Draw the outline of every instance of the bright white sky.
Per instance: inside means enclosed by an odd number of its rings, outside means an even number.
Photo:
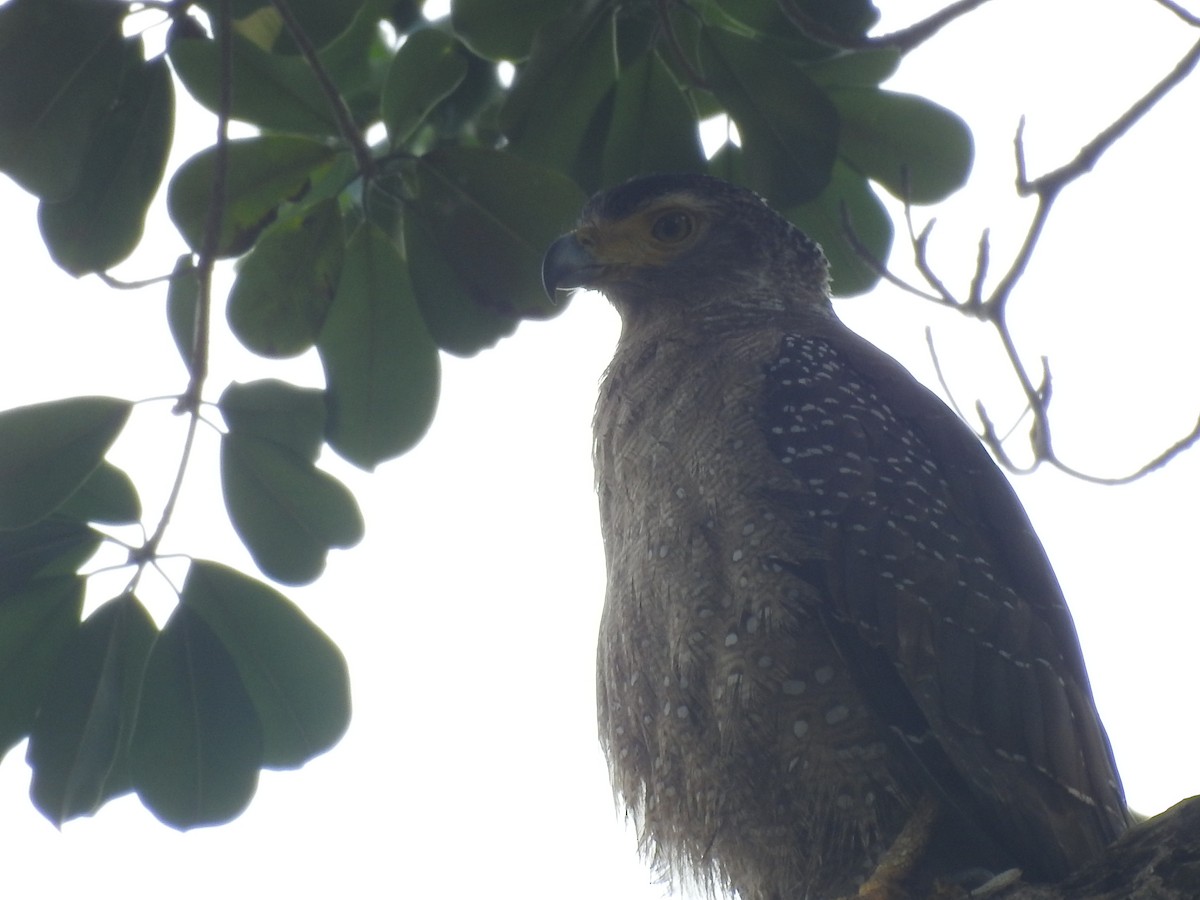
[[[331,556],[327,574],[309,589],[289,591],[348,654],[356,716],[342,744],[298,773],[266,773],[250,810],[231,825],[181,835],[157,823],[132,797],[57,832],[30,807],[23,744],[0,765],[0,836],[12,895],[65,896],[113,888],[130,897],[149,897],[168,885],[173,897],[320,896],[659,898],[667,893],[635,858],[632,838],[614,814],[592,716],[594,640],[604,589],[590,462],[590,420],[596,385],[616,338],[616,316],[599,297],[580,295],[559,320],[522,326],[517,336],[472,360],[445,359],[442,405],[430,434],[416,450],[369,476],[327,459],[361,499],[369,534],[359,547]],[[1031,360],[1048,353],[1054,364],[1056,445],[1073,465],[1101,474],[1123,474],[1189,430],[1200,410],[1200,311],[1194,279],[1198,79],[1170,97],[1061,202],[1011,313],[1016,337]],[[1016,483],[1065,585],[1132,806],[1153,813],[1200,791],[1200,720],[1194,715],[1200,599],[1194,568],[1200,532],[1193,506],[1200,495],[1200,451],[1131,487],[1097,489],[1048,472]],[[909,58],[890,86],[931,97],[964,115],[976,133],[977,163],[970,187],[939,209],[933,258],[950,284],[965,284],[980,228],[990,225],[998,267],[1022,236],[1029,205],[1013,199],[1011,138],[1023,112],[1032,173],[1058,165],[1173,66],[1196,36],[1150,0],[1006,0],[969,16]],[[52,266],[36,232],[35,202],[6,181],[0,184],[5,301],[0,336],[0,409],[85,392],[141,398],[180,392],[186,377],[163,323],[164,288],[117,295],[91,278],[76,282]],[[848,322],[931,381],[922,328],[932,322],[948,375],[965,407],[982,395],[998,421],[1020,408],[984,329],[886,290],[838,306]],[[250,565],[219,511],[214,434],[204,437],[166,549]],[[141,409],[113,458],[133,472],[150,515],[162,506],[183,435],[164,402]],[[229,380],[277,377],[320,383],[315,357],[280,365],[256,359],[219,333],[209,388],[213,399]],[[134,279],[168,270],[183,244],[160,210],[142,252],[118,274]],[[211,140],[211,124],[181,104],[181,158]],[[145,595],[161,621],[171,598],[161,586]],[[116,578],[90,597],[98,603],[124,582]],[[916,17],[917,2],[881,4]]]

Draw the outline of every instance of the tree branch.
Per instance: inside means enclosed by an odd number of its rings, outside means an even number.
[[[375,168],[373,157],[362,133],[358,128],[344,99],[322,63],[314,46],[292,12],[286,0],[269,0],[279,14],[285,27],[313,72],[330,105],[337,122],[340,133],[349,145],[354,156],[359,173],[367,181],[373,176]]]
[[[845,50],[895,49],[905,54],[930,38],[948,24],[963,15],[983,5],[989,0],[959,0],[915,24],[889,34],[875,37],[846,35],[835,31],[807,14],[796,0],[781,0],[780,8],[789,19],[806,37],[823,44]]]
[[[1036,250],[1056,200],[1064,188],[1092,170],[1102,156],[1200,63],[1199,40],[1165,77],[1078,151],[1073,160],[1032,180],[1028,177],[1024,148],[1024,118],[1020,121],[1014,141],[1016,173],[1015,186],[1019,197],[1036,196],[1036,208],[1021,245],[1002,277],[985,298],[984,287],[990,261],[989,231],[982,232],[975,267],[966,298],[957,297],[936,273],[928,258],[928,246],[934,219],[917,235],[911,219],[911,204],[905,199],[905,213],[916,268],[932,292],[907,284],[874,259],[854,234],[844,213],[842,218],[848,237],[860,257],[884,279],[913,295],[985,321],[995,329],[1027,403],[1026,411],[1034,416],[1029,436],[1034,458],[1030,467],[1016,467],[1003,448],[1004,438],[1000,437],[981,404],[976,407],[984,432],[979,436],[1009,471],[1026,472],[1045,462],[1072,476],[1093,483],[1111,485],[1128,483],[1162,466],[1200,440],[1200,423],[1187,435],[1131,474],[1110,478],[1090,475],[1063,462],[1054,451],[1050,419],[1051,382],[1048,363],[1043,357],[1043,375],[1036,385],[1024,364],[1007,323],[1008,302]],[[942,384],[946,386],[935,355],[934,359]]]
[[[185,392],[176,403],[175,412],[189,415],[188,430],[173,484],[154,532],[136,552],[131,554],[131,561],[138,564],[138,577],[144,565],[154,558],[174,513],[189,462],[200,415],[203,387],[207,377],[212,303],[212,276],[220,244],[221,225],[224,216],[228,167],[228,125],[231,117],[232,95],[232,32],[230,0],[219,0],[214,28],[219,52],[219,87],[216,140],[214,146],[213,178],[202,241],[196,264],[197,296],[192,342],[188,360],[189,382]]]

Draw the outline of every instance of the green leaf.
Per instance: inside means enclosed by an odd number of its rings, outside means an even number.
[[[71,398],[17,408],[0,413],[0,529],[20,528],[36,522],[58,507],[80,487],[96,468],[127,420],[131,407],[128,401],[99,396]]]
[[[967,180],[973,160],[973,141],[969,128],[957,115],[921,97],[866,88],[835,88],[829,93],[841,116],[842,130],[839,154],[856,170],[881,184],[895,196],[910,202],[922,204],[940,201],[961,187]]]
[[[8,531],[0,530],[0,604],[25,583],[38,576],[72,574],[97,551],[102,536],[82,522],[53,515],[25,528]]]
[[[302,58],[282,56],[265,51],[240,35],[234,34],[232,42],[232,117],[272,131],[329,136],[339,135],[337,121],[313,71]],[[213,113],[219,109],[220,62],[217,42],[208,38],[188,38],[173,41],[168,52],[172,63],[182,82],[195,99]]]
[[[615,83],[614,34],[613,15],[602,5],[590,5],[553,22],[539,32],[532,57],[519,73],[500,112],[500,127],[511,143],[512,151],[530,160],[561,171],[567,171],[581,151],[596,109]]]
[[[847,237],[843,225],[842,209],[844,205],[858,239],[878,262],[886,262],[891,249],[893,230],[891,218],[866,179],[840,161],[835,165],[829,186],[815,200],[787,211],[787,218],[820,243],[829,262],[834,295],[843,297],[862,293],[874,287],[879,279],[878,273],[864,261]]]
[[[298,201],[337,159],[339,152],[323,143],[280,134],[230,141],[228,148],[228,175],[225,194],[225,207],[219,231],[218,252],[220,256],[234,256],[246,252],[261,232],[277,218],[281,206],[288,201]],[[212,187],[216,148],[210,146],[183,163],[172,178],[168,190],[168,209],[170,216],[192,249],[201,251]]]
[[[825,87],[874,87],[894,75],[904,54],[892,47],[840,53],[823,60],[805,64],[804,71],[814,82]]]
[[[408,139],[433,108],[456,89],[466,77],[468,64],[454,38],[436,29],[427,28],[414,33],[400,48],[390,65],[382,93],[381,114],[388,131],[391,147],[401,146]]]
[[[829,182],[837,151],[839,127],[838,112],[823,90],[804,74],[803,68],[766,46],[719,29],[707,28],[701,33],[700,56],[706,79],[737,125],[742,139],[743,163],[749,186],[783,208],[817,197]]]
[[[879,20],[879,13],[871,0],[790,0],[788,5],[831,33],[849,38],[863,35]],[[764,35],[792,39],[799,37],[798,29],[782,11],[776,0],[718,0],[718,4],[727,14]]]
[[[196,267],[191,252],[179,256],[172,273],[167,293],[166,312],[169,330],[185,366],[191,366],[196,330],[196,319],[199,296],[199,285]]]
[[[383,232],[367,221],[354,232],[347,247],[337,291],[317,345],[325,370],[330,407],[327,440],[339,454],[362,468],[371,469],[384,460],[399,455],[417,443],[429,425],[436,407],[439,381],[439,363],[436,347],[427,331],[413,298],[407,272],[394,246]]]
[[[412,266],[421,312],[438,344],[456,353],[472,353],[510,331],[513,318],[546,318],[562,310],[548,301],[540,285],[540,265],[546,246],[573,222],[587,197],[562,175],[498,151],[445,147],[416,160],[414,195],[406,207],[406,245]],[[464,295],[478,311],[473,311],[462,303]],[[452,273],[453,282],[445,282],[446,273]]]
[[[31,797],[38,809],[56,826],[74,817],[93,814],[103,803],[125,791],[120,772],[127,767],[126,750],[136,714],[143,669],[158,629],[137,598],[126,594],[101,606],[75,632],[56,664],[30,736],[26,760],[33,770]]]
[[[187,604],[179,604],[154,642],[144,670],[142,696],[129,750],[132,782],[144,804],[163,822],[178,829],[218,824],[238,816],[248,805],[256,789],[262,757],[262,732],[258,717],[232,655],[205,620]]]
[[[309,583],[322,573],[330,547],[349,547],[361,540],[364,525],[354,497],[341,483],[283,445],[232,430],[221,440],[221,475],[224,494],[231,521],[260,569],[275,580],[289,584]]]
[[[84,593],[84,580],[71,574],[36,578],[0,600],[0,757],[28,733],[47,685],[62,652],[78,628]]]
[[[117,93],[122,70],[123,42],[120,23],[126,10],[123,4],[78,0],[13,0],[0,8],[0,168],[27,190],[46,200],[63,200],[74,192],[94,123],[109,110]]]
[[[394,55],[393,44],[386,38],[378,25],[395,0],[367,0],[347,28],[318,52],[319,59],[349,109],[356,124],[362,129],[380,120],[380,100],[387,69]],[[314,0],[328,6],[338,6],[325,0]]]
[[[278,444],[310,462],[316,460],[323,440],[326,416],[325,395],[322,390],[301,388],[272,378],[243,384],[231,383],[221,395],[218,405],[230,430],[244,436],[255,437]]]
[[[124,471],[102,459],[99,465],[83,483],[57,510],[59,515],[81,521],[116,525],[133,524],[141,519],[140,500],[133,482]]]
[[[319,333],[336,287],[345,238],[340,210],[337,199],[322,200],[299,215],[277,223],[263,233],[239,270],[228,300],[227,317],[233,332],[246,347],[259,355],[275,358],[294,356],[311,349]]]
[[[147,210],[162,180],[173,131],[174,97],[170,71],[164,58],[143,63],[141,39],[124,41],[127,70],[114,105],[99,121],[88,144],[77,187],[68,198],[55,202],[43,200],[39,207],[39,225],[53,260],[65,270],[77,276],[110,268],[130,255],[141,239]]]
[[[640,173],[682,171],[699,172],[704,170],[705,160],[698,136],[695,113],[668,69],[657,53],[647,53],[626,70],[617,85],[611,120],[604,144],[602,167],[604,184],[617,184]]]
[[[377,0],[289,0],[288,7],[307,37],[314,46],[320,48],[334,40],[350,25],[353,18],[364,5],[381,6]],[[254,34],[270,34],[265,48],[287,53],[297,53],[293,42],[283,26],[281,17],[267,0],[231,0],[230,6],[236,32],[247,36]],[[219,12],[220,4],[215,0],[198,0],[197,4],[212,18]]]
[[[182,602],[205,620],[231,653],[263,727],[263,765],[276,768],[296,767],[333,746],[345,733],[351,714],[349,675],[345,660],[338,647],[291,602],[268,586],[218,564],[200,561],[192,565],[182,591]]]
[[[491,310],[476,303],[455,267],[453,259],[414,215],[404,230],[404,245],[412,284],[424,323],[440,348],[454,354],[468,356],[495,345],[501,338],[511,336],[521,320],[514,314]]]
[[[566,14],[571,8],[570,0],[451,0],[451,20],[454,30],[475,53],[487,59],[517,61],[525,59],[529,54],[536,33],[544,24]]]

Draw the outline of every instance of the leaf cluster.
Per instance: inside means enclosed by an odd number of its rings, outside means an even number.
[[[871,258],[886,259],[893,233],[875,186],[914,202],[936,202],[962,185],[972,162],[971,136],[959,117],[927,100],[881,89],[904,51],[861,43],[877,16],[869,0],[692,0],[455,0],[448,19],[427,21],[412,0],[182,0],[133,6],[107,0],[13,0],[0,8],[0,169],[39,198],[38,223],[52,259],[73,275],[107,272],[139,246],[149,205],[166,177],[179,85],[219,118],[221,138],[169,174],[167,208],[186,248],[171,271],[165,313],[191,378],[176,411],[206,424],[221,428],[220,474],[229,518],[264,576],[287,585],[317,579],[330,549],[355,545],[364,529],[354,497],[316,463],[324,447],[369,470],[418,443],[436,411],[440,352],[471,356],[512,333],[520,322],[558,313],[538,284],[542,250],[572,222],[587,193],[649,170],[707,171],[756,188],[825,246],[839,293],[865,291],[879,277],[843,233],[847,217]],[[297,766],[336,743],[349,721],[349,688],[341,652],[288,600],[263,582],[210,561],[193,560],[171,617],[159,628],[137,599],[138,578],[156,557],[179,487],[142,546],[130,548],[131,587],[83,619],[84,566],[113,526],[144,521],[134,481],[104,459],[133,408],[127,399],[80,397],[0,413],[0,754],[28,735],[35,804],[57,824],[132,789],[164,821],[183,828],[227,820],[249,803],[260,766]],[[226,386],[215,405],[223,424],[202,419],[214,260],[239,260],[224,316],[239,341],[264,358],[287,358],[315,349],[325,372],[322,390],[270,380]],[[139,30],[151,15],[170,28],[164,55],[148,56]],[[702,150],[699,124],[727,116],[730,139],[713,154]],[[784,11],[796,7],[846,43],[814,40]],[[230,118],[255,127],[252,138],[225,139]]]

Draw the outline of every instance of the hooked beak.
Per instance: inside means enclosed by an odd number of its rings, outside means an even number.
[[[542,267],[542,279],[544,290],[552,302],[556,302],[557,291],[565,291],[593,284],[602,267],[583,244],[578,239],[575,233],[569,233],[555,240],[548,249],[544,257]]]

